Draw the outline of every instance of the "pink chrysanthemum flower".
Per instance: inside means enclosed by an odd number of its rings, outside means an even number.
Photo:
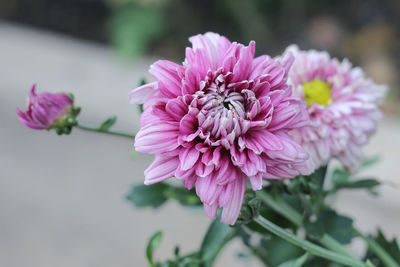
[[[346,59],[340,62],[335,58],[331,58],[327,52],[307,51],[301,51],[294,45],[287,48],[286,53],[294,55],[295,59],[289,73],[289,82],[293,87],[294,95],[302,98],[307,102],[311,125],[292,131],[293,135],[300,144],[309,152],[311,164],[319,167],[327,164],[332,157],[339,159],[344,166],[351,172],[356,171],[363,160],[362,145],[366,144],[369,138],[375,132],[377,120],[382,116],[377,106],[383,101],[386,91],[386,86],[377,85],[370,79],[366,78],[364,72],[358,67],[353,68],[350,62]]]
[[[144,103],[144,112],[141,118],[141,128],[135,139],[135,147],[137,151],[149,154],[155,154],[155,160],[145,172],[145,185],[153,184],[174,176],[182,181],[183,185],[190,189],[196,184],[196,191],[204,205],[206,214],[211,218],[216,217],[218,207],[223,207],[222,221],[228,224],[233,224],[239,215],[248,177],[254,191],[262,188],[262,179],[290,178],[302,173],[311,172],[304,164],[309,155],[289,135],[289,130],[307,125],[309,120],[304,101],[293,97],[291,89],[287,84],[287,71],[292,61],[292,56],[288,55],[280,61],[264,56],[254,58],[255,43],[251,41],[248,47],[237,43],[232,43],[224,37],[214,33],[207,33],[189,38],[194,48],[186,48],[186,58],[182,66],[166,60],[159,60],[151,66],[150,72],[157,81],[140,87],[131,92],[129,98],[132,103]]]
[[[26,111],[22,111],[17,108],[18,120],[24,125],[30,128],[38,130],[47,129],[51,128],[55,122],[56,122],[64,115],[68,115],[68,109],[73,106],[73,102],[70,96],[66,94],[61,93],[57,94],[51,93],[41,93],[37,95],[35,90],[37,85],[33,85],[30,92],[28,105]]]

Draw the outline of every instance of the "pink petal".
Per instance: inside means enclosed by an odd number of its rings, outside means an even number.
[[[263,177],[262,173],[260,173],[258,174],[253,176],[249,176],[249,179],[253,190],[261,190],[262,188],[262,183]]]
[[[270,158],[278,160],[283,160],[288,162],[289,164],[294,163],[303,162],[308,158],[308,154],[305,151],[301,145],[294,141],[291,137],[286,134],[282,132],[278,132],[274,134],[278,138],[279,138],[282,149],[278,150],[268,150],[263,152],[268,155]]]
[[[201,34],[194,36],[190,37],[189,40],[192,44],[194,50],[204,50],[204,55],[207,59],[211,68],[215,70],[220,57],[223,55],[230,45],[230,41],[224,37],[212,32],[208,32],[202,36]]]
[[[301,107],[301,102],[296,100],[290,101],[292,100],[282,101],[278,107],[274,109],[274,113],[273,114],[272,119],[268,127],[269,131],[274,131],[280,129],[288,128],[291,129],[304,126],[308,121],[308,114],[306,111],[306,109]]]
[[[217,202],[210,205],[204,203],[204,209],[206,214],[210,219],[215,220],[217,216],[218,206]]]
[[[199,158],[200,152],[193,147],[192,148],[184,149],[182,151],[179,155],[179,159],[181,163],[181,170],[185,171],[193,167]]]
[[[287,76],[289,72],[290,68],[292,65],[295,59],[292,52],[290,51],[289,51],[284,54],[282,59],[280,60],[282,65],[286,72],[285,78]]]
[[[135,138],[135,146],[136,150],[143,153],[156,154],[165,152],[173,150],[177,148],[178,146],[177,138],[179,133],[178,130],[178,126],[160,122],[156,123],[158,122],[143,126],[138,133]]]
[[[205,203],[209,205],[213,203],[218,199],[220,190],[218,185],[217,184],[213,175],[209,175],[209,176],[202,178],[197,179],[196,188],[196,193],[199,197],[203,203]]]
[[[243,201],[243,199],[246,187],[246,180],[245,176],[241,176],[239,175],[232,183],[228,184],[228,187],[233,187],[232,196],[230,201],[227,205],[223,207],[222,217],[221,218],[221,222],[228,224],[234,224],[236,221],[239,215]]]
[[[250,131],[244,136],[239,138],[239,146],[240,146],[244,148],[245,147],[252,150],[257,154],[259,154],[268,150],[280,150],[283,148],[281,142],[280,138],[275,135],[267,130],[258,130],[254,131]]]
[[[183,67],[177,64],[167,60],[159,60],[153,64],[150,68],[150,73],[158,82],[158,87],[161,92],[165,97],[170,98],[174,98],[182,94],[181,90],[182,84],[181,79],[178,74],[178,69]]]
[[[131,104],[141,104],[145,103],[145,101],[157,91],[157,82],[151,82],[153,83],[146,84],[139,87],[133,90],[128,94],[128,98]]]
[[[167,103],[165,108],[166,112],[167,112],[178,121],[180,121],[183,116],[188,113],[188,107],[183,101],[182,97],[178,97],[177,99],[170,99]]]
[[[182,182],[185,187],[189,190],[191,190],[195,184],[198,178],[199,177],[197,177],[193,175],[191,176],[189,176],[182,179]]]
[[[241,81],[249,79],[250,72],[254,56],[255,50],[255,42],[251,40],[248,47],[245,47],[241,46],[240,52],[240,56],[237,62],[234,67],[233,72],[233,77],[232,81],[235,82],[241,82]]]
[[[145,175],[145,185],[149,185],[160,182],[166,179],[173,177],[174,174],[179,164],[179,161],[177,157],[168,157],[161,155],[156,155],[155,159],[151,165],[146,169],[144,173]]]

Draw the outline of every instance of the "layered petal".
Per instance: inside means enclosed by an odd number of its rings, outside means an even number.
[[[179,163],[179,159],[176,157],[171,157],[167,156],[160,154],[162,155],[156,155],[155,159],[151,165],[146,169],[144,173],[145,175],[145,179],[144,184],[149,185],[160,182],[166,179],[173,177]]]
[[[245,176],[241,175],[236,178],[235,181],[229,184],[228,185],[226,190],[229,190],[231,199],[230,200],[223,208],[223,211],[221,217],[221,222],[228,224],[234,224],[238,218],[243,201],[245,191],[246,187],[246,180]]]
[[[289,73],[289,82],[294,88],[294,95],[307,100],[310,123],[295,130],[291,133],[310,154],[310,158],[307,162],[319,167],[327,164],[331,158],[338,158],[346,168],[354,172],[360,164],[362,159],[362,145],[366,144],[369,139],[376,129],[379,111],[378,107],[386,93],[386,86],[376,85],[372,80],[368,79],[360,68],[353,68],[348,60],[341,61],[330,57],[328,53],[313,50],[307,51],[302,51],[296,46],[287,47],[286,53],[294,56],[295,60]],[[292,115],[288,113],[272,120],[271,124],[275,125],[275,120],[286,120]],[[294,122],[308,119],[294,118]],[[279,121],[277,125],[282,125]]]
[[[309,175],[312,164],[308,163],[308,155],[289,132],[306,125],[309,119],[305,102],[292,96],[292,90],[287,82],[288,72],[293,61],[293,55],[288,55],[282,59],[274,59],[269,56],[254,57],[255,51],[255,42],[250,42],[248,46],[230,42],[226,38],[214,33],[208,33],[189,38],[193,46],[186,49],[186,57],[182,66],[168,61],[157,61],[149,70],[156,80],[155,84],[144,86],[133,91],[130,96],[137,102],[144,100],[146,107],[141,120],[141,128],[136,138],[135,146],[138,151],[156,155],[156,160],[146,172],[146,183],[154,183],[175,175],[188,190],[195,186],[197,195],[203,203],[206,214],[212,219],[216,218],[218,208],[222,208],[222,223],[234,224],[240,212],[248,177],[253,190],[261,190],[263,179],[291,178],[301,173]]]

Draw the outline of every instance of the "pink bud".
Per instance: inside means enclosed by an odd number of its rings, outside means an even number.
[[[73,106],[73,102],[70,96],[62,93],[56,94],[44,92],[37,95],[35,91],[36,85],[35,83],[32,87],[30,92],[28,105],[26,111],[22,111],[17,108],[18,120],[24,125],[30,128],[39,130],[44,129],[48,129],[52,127],[54,123],[58,121],[61,117],[68,114],[68,109]]]

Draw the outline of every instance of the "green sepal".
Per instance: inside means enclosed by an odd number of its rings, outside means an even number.
[[[247,189],[245,193],[243,202],[239,216],[235,224],[236,225],[241,225],[250,223],[253,219],[254,218],[258,216],[261,205],[261,203],[260,199],[256,198],[256,195],[254,191],[250,189]]]

